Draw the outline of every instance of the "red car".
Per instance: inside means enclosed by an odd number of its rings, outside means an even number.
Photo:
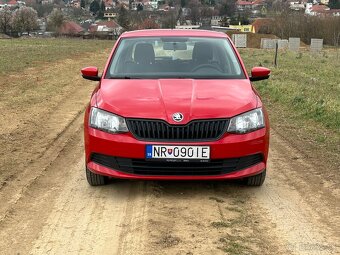
[[[250,81],[268,79],[271,70],[261,67],[254,67],[249,78],[239,54],[228,36],[224,33],[198,30],[143,30],[123,33],[116,42],[101,77],[96,67],[87,67],[81,70],[83,78],[100,82],[93,93],[85,114],[84,130],[85,134],[86,172],[87,179],[90,185],[104,185],[110,177],[115,178],[153,180],[213,180],[244,179],[248,185],[261,186],[265,179],[269,140],[269,126],[268,117],[260,98]]]

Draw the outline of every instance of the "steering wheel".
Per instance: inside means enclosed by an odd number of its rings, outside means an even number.
[[[222,70],[217,66],[210,64],[201,64],[192,69],[192,72],[195,72],[200,69],[204,68],[208,68],[213,69],[217,71],[222,72]]]

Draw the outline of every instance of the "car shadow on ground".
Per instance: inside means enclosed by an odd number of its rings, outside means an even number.
[[[139,190],[140,195],[144,194],[147,195],[151,193],[157,196],[173,196],[184,195],[188,196],[199,195],[205,196],[215,194],[233,194],[237,193],[240,194],[244,194],[252,190],[260,188],[258,187],[252,187],[245,185],[243,180],[214,181],[148,181],[129,180],[119,179],[110,179],[107,188],[110,189],[119,189],[123,187],[130,186],[134,190]]]

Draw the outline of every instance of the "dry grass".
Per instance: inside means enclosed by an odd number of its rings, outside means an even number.
[[[27,165],[41,156],[50,143],[58,134],[84,107],[88,101],[95,84],[81,78],[80,69],[85,66],[92,65],[98,66],[102,70],[112,46],[112,41],[87,41],[55,39],[51,40],[18,40],[0,41],[2,49],[6,49],[6,55],[1,55],[1,64],[7,70],[0,80],[0,107],[1,111],[0,120],[3,124],[0,129],[0,186],[18,173],[24,170]],[[31,59],[26,68],[19,59]],[[74,49],[87,42],[90,44],[82,47],[82,53]],[[29,52],[18,51],[15,55],[16,50],[25,47],[27,43]],[[66,45],[70,46],[63,51],[59,50]],[[46,46],[44,50],[40,50],[42,45]],[[86,53],[91,49],[91,54]],[[11,67],[6,65],[12,63]],[[13,56],[9,52],[13,52]]]
[[[278,67],[273,67],[274,51],[270,50],[243,49],[241,54],[249,72],[252,66],[265,66],[272,69],[272,74],[269,80],[253,83],[259,91],[266,105],[270,115],[272,127],[303,151],[310,157],[314,157],[318,161],[320,157],[331,164],[335,169],[339,168],[340,140],[340,59],[336,51],[330,49],[318,54],[314,54],[305,51],[299,53],[295,53],[287,51],[280,51],[278,58]]]
[[[112,48],[114,42],[105,40],[93,40],[71,39],[35,39],[20,39],[0,40],[0,54],[1,58],[0,65],[0,75],[4,75],[10,73],[22,72],[23,69],[45,65],[49,65],[56,61],[68,58],[80,57],[86,54],[96,52],[101,49]]]

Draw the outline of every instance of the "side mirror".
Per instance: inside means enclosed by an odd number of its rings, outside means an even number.
[[[252,67],[250,81],[257,81],[267,79],[269,78],[271,70],[267,68],[263,67],[254,67],[253,69]]]
[[[98,76],[98,68],[96,67],[86,67],[82,69],[81,70],[82,76],[85,80],[86,79],[94,81],[100,81],[101,77],[102,76]]]

